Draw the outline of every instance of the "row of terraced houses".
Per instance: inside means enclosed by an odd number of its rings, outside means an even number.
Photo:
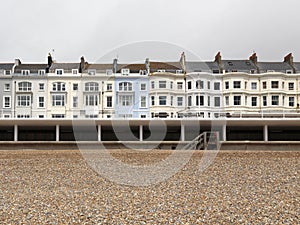
[[[212,118],[225,116],[229,117],[238,115],[258,116],[276,113],[297,113],[299,109],[300,77],[300,62],[293,62],[293,57],[290,53],[280,62],[259,62],[255,53],[248,60],[222,60],[220,53],[215,56],[215,60],[206,62],[187,61],[183,52],[178,62],[159,62],[146,59],[145,63],[127,64],[119,64],[115,58],[111,64],[87,63],[83,56],[79,63],[63,63],[55,62],[49,54],[47,63],[41,64],[32,63],[28,64],[16,59],[14,63],[0,63],[0,118],[169,118]]]

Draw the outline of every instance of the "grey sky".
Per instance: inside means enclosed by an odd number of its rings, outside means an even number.
[[[0,61],[11,61],[18,57],[23,61],[44,61],[50,49],[55,49],[55,57],[57,61],[79,61],[80,56],[84,55],[89,62],[97,61],[105,54],[109,53],[112,49],[135,42],[150,41],[164,42],[177,45],[194,53],[204,60],[213,60],[215,53],[220,50],[224,59],[246,59],[255,49],[260,60],[282,60],[287,53],[293,52],[296,61],[300,61],[300,30],[299,26],[300,18],[300,0],[294,0],[254,0],[250,1],[234,0],[213,0],[209,1],[195,0],[95,0],[10,0],[2,2],[0,10],[0,26],[1,32],[0,41]],[[180,49],[165,55],[166,51],[159,48],[152,51],[149,57],[158,59],[168,57],[172,60],[180,58]],[[116,51],[121,61],[130,61],[132,56],[120,51]],[[139,51],[140,57],[144,59],[143,51]]]

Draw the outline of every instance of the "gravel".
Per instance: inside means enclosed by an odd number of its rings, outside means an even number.
[[[246,152],[230,151],[219,152],[212,165],[202,173],[198,173],[199,164],[203,153],[199,151],[195,153],[189,162],[182,170],[172,177],[158,184],[146,187],[122,186],[102,177],[91,169],[84,160],[79,151],[52,151],[0,151],[0,224],[148,224],[300,224],[300,192],[299,188],[300,180],[300,151],[290,152],[266,152],[250,151]],[[171,151],[137,151],[118,150],[110,152],[114,157],[127,163],[138,164],[150,164],[168,157]]]

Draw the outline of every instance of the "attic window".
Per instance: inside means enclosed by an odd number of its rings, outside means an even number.
[[[182,74],[182,70],[176,70],[176,74]]]
[[[121,74],[124,75],[129,75],[130,70],[126,68],[125,68],[121,70]]]
[[[232,70],[232,72],[239,72],[236,70]]]
[[[253,70],[252,68],[250,71],[251,74],[254,74],[255,72],[254,68]]]
[[[4,71],[5,75],[11,75],[11,70],[6,70]]]
[[[78,74],[78,69],[72,69],[72,74],[76,74],[74,75]]]
[[[45,75],[45,70],[38,70],[38,75]]]
[[[141,75],[146,75],[147,74],[146,70],[140,70],[139,73]]]
[[[59,75],[63,75],[64,71],[63,69],[56,69],[56,74]]]
[[[22,70],[21,73],[23,75],[30,75],[30,70]]]
[[[294,72],[291,70],[286,70],[286,74],[292,74]]]
[[[213,70],[213,74],[219,74],[219,70]]]
[[[160,70],[157,70],[157,72],[166,72],[166,71],[162,69],[158,69]]]
[[[96,74],[96,70],[88,70],[88,75],[95,75]]]
[[[246,63],[246,65],[250,66],[252,64],[248,61],[244,62]]]
[[[230,66],[233,66],[233,63],[232,62],[228,62],[229,67]]]
[[[106,70],[106,75],[112,75],[113,73],[113,71],[111,70]]]
[[[267,70],[267,73],[272,73],[276,71],[273,70]]]

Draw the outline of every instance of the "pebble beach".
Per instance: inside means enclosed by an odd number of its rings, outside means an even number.
[[[203,173],[198,173],[198,166],[203,155],[201,151],[195,152],[190,160],[183,169],[170,178],[160,183],[144,187],[120,185],[98,174],[90,168],[79,151],[58,151],[21,150],[17,151],[0,151],[0,224],[146,224],[300,224],[300,151],[289,152],[255,151],[220,151],[210,166]],[[171,151],[143,151],[113,150],[110,154],[117,159],[130,164],[150,164],[167,158]]]

